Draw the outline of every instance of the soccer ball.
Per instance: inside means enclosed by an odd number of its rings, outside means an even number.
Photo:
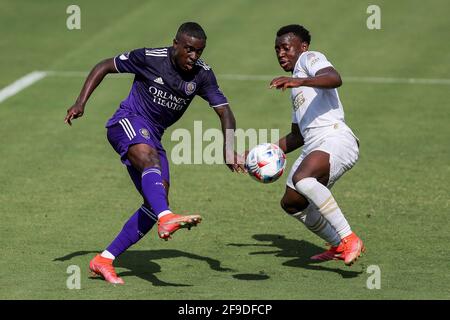
[[[277,180],[282,175],[286,165],[286,156],[279,146],[271,143],[264,143],[256,146],[249,152],[246,159],[245,166],[250,176],[256,180],[263,183],[271,183]]]

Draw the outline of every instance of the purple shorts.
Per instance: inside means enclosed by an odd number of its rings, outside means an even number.
[[[161,168],[162,179],[169,183],[170,183],[170,179],[169,166],[165,150],[162,146],[160,140],[155,135],[150,125],[143,119],[137,116],[131,115],[121,119],[107,127],[107,137],[111,145],[114,149],[121,157],[122,163],[126,165],[129,173],[138,190],[141,192],[141,173],[133,167],[127,157],[128,148],[132,145],[137,144],[146,144],[157,150],[159,157]]]

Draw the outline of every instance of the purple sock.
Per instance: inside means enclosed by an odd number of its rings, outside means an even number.
[[[142,206],[137,210],[125,224],[120,232],[110,245],[108,246],[106,250],[116,257],[118,256],[138,241],[150,230],[157,220],[157,216],[146,207]]]
[[[161,172],[159,168],[155,167],[150,167],[144,169],[142,173],[142,192],[145,198],[150,205],[153,211],[157,216],[161,213],[165,211],[170,211],[167,201],[166,195],[166,191],[162,182]]]

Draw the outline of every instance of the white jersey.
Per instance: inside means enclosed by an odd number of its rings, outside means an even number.
[[[343,107],[338,95],[337,89],[325,89],[302,86],[300,87],[292,88],[291,95],[293,108],[292,117],[292,123],[297,123],[306,145],[322,136],[326,135],[328,130],[334,126],[346,127],[344,117]],[[318,70],[328,67],[332,67],[332,65],[322,53],[314,51],[306,51],[301,54],[295,66],[293,73],[293,77],[299,78],[314,77]]]

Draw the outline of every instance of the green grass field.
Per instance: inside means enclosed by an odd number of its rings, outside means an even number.
[[[354,77],[449,79],[450,47],[448,40],[450,3],[444,0],[418,1],[238,1],[75,1],[81,8],[81,30],[66,30],[68,1],[25,1],[1,0],[0,5],[0,70],[0,90],[34,70],[69,71],[88,71],[100,60],[134,48],[170,45],[179,23],[190,20],[198,21],[207,31],[208,44],[203,57],[214,69],[222,89],[229,99],[240,128],[278,128],[284,134],[290,129],[290,103],[288,94],[266,89],[269,81],[237,81],[219,75],[282,75],[273,50],[275,32],[282,25],[301,22],[312,32],[311,49],[324,52],[344,78],[344,84],[339,90],[349,124],[362,141],[359,163],[334,186],[333,192],[353,228],[365,241],[368,253],[350,269],[340,262],[311,263],[308,257],[324,248],[324,243],[299,223],[282,212],[278,202],[284,190],[285,176],[272,185],[258,184],[245,175],[231,174],[224,165],[171,165],[171,208],[180,213],[201,213],[205,221],[196,229],[178,232],[172,241],[159,240],[154,229],[136,245],[116,260],[117,271],[126,282],[125,286],[115,287],[103,281],[88,279],[88,263],[92,256],[106,247],[141,201],[118,158],[106,139],[104,124],[128,93],[132,77],[107,77],[91,98],[84,116],[70,128],[62,122],[66,112],[76,98],[84,80],[84,76],[48,76],[0,103],[0,253],[0,299],[450,299],[449,223],[450,131],[449,81],[425,84],[345,81]],[[203,120],[203,128],[220,128],[218,118],[202,99],[197,98],[181,120],[165,133],[164,144],[169,155],[175,143],[169,140],[172,130],[178,128],[193,130],[194,120]],[[368,4],[378,4],[381,8],[382,30],[367,30]],[[70,265],[81,267],[81,290],[69,290],[66,285]],[[381,289],[369,290],[366,285],[370,265],[380,266]],[[295,152],[288,155],[289,167],[300,153]]]

